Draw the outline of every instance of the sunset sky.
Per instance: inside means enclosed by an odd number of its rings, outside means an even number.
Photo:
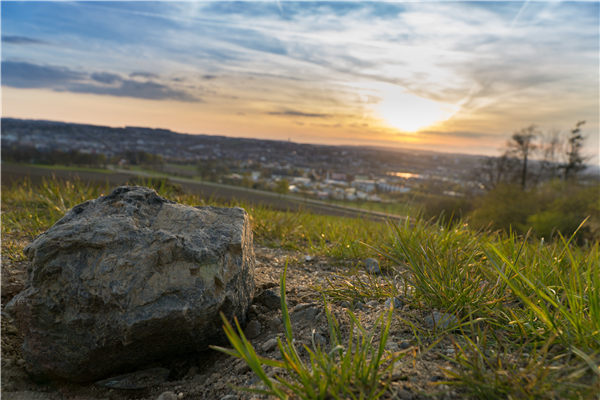
[[[300,142],[416,148],[451,152],[497,154],[511,133],[533,123],[543,131],[570,130],[578,120],[587,120],[583,132],[587,136],[586,153],[599,158],[599,2],[528,1],[524,2],[235,2],[39,2],[1,2],[2,22],[2,116],[44,119],[118,126],[130,125],[167,128],[180,132],[277,139]]]

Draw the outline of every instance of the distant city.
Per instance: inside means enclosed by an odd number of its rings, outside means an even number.
[[[415,191],[453,197],[460,197],[481,192],[483,187],[477,170],[490,157],[368,147],[312,145],[292,142],[177,133],[169,130],[138,127],[117,128],[102,126],[46,121],[2,118],[2,161],[75,165],[116,169],[146,169],[171,175],[286,193],[295,193],[313,198],[346,201],[365,201],[382,202],[391,201]]]

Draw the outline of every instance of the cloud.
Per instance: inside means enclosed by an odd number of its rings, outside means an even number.
[[[319,113],[309,113],[296,110],[286,109],[288,110],[268,112],[269,115],[285,116],[289,116],[309,118],[329,118],[330,116],[329,114]]]
[[[8,35],[6,36],[2,36],[2,43],[21,45],[49,44],[49,43],[43,40],[38,39],[24,36],[12,36]]]
[[[129,97],[153,100],[174,100],[190,102],[199,102],[199,99],[184,91],[174,89],[162,84],[150,81],[142,82],[134,80],[122,80],[119,85],[115,87],[111,86],[100,86],[85,84],[80,84],[69,87],[69,91],[73,92],[88,93],[121,97]]]
[[[143,81],[128,79],[123,79],[120,75],[108,72],[102,72],[86,73],[72,70],[68,68],[59,66],[44,66],[25,62],[7,61],[2,61],[2,85],[19,88],[47,88],[60,91],[95,94],[156,100],[176,100],[190,102],[198,102],[202,100],[185,91],[152,81]]]
[[[85,79],[85,74],[65,67],[37,65],[25,62],[9,61],[2,61],[2,85],[20,88],[60,88],[67,84]]]
[[[115,84],[113,83],[121,82],[122,80],[121,76],[120,76],[116,74],[104,72],[100,72],[102,73],[93,73],[90,75],[91,79],[100,83],[107,84]]]
[[[136,71],[129,74],[129,77],[134,78],[138,77],[142,78],[151,79],[155,79],[159,78],[159,76],[153,73],[140,71]]]

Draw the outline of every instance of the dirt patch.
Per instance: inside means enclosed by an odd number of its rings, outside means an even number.
[[[258,399],[264,397],[237,391],[232,387],[247,387],[261,384],[243,361],[212,351],[178,357],[145,366],[132,375],[108,380],[113,384],[75,384],[63,382],[34,382],[27,374],[21,352],[22,338],[9,316],[2,312],[2,395],[14,399],[162,399]],[[283,336],[281,313],[277,304],[280,275],[288,262],[287,297],[294,327],[294,333],[299,342],[309,344],[314,334],[326,341],[328,336],[327,324],[321,294],[314,288],[357,264],[357,259],[343,263],[323,257],[307,257],[303,254],[277,249],[258,247],[256,251],[257,262],[256,275],[257,297],[250,310],[247,334],[260,355],[279,357],[273,339]],[[417,325],[424,319],[424,312],[404,304],[396,309],[387,350],[407,353],[394,367],[391,390],[386,398],[415,399],[432,397],[457,398],[457,394],[437,382],[443,377],[439,366],[448,366],[438,352],[420,352],[428,343],[416,343],[410,323]],[[28,262],[5,260],[2,264],[2,308],[23,287]],[[387,309],[382,299],[351,306],[365,327],[372,326]],[[335,302],[330,305],[332,311],[344,325],[348,320],[344,302]],[[449,342],[442,341],[435,346],[442,352],[452,350]]]

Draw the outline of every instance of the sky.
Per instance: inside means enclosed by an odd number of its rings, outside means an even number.
[[[301,2],[279,1],[243,2],[1,2],[2,117],[43,119],[116,126],[142,126],[166,128],[185,133],[198,133],[331,144],[412,148],[448,152],[497,155],[511,134],[534,123],[541,132],[568,132],[577,121],[584,120],[585,152],[599,162],[599,2],[546,1],[504,2]]]

